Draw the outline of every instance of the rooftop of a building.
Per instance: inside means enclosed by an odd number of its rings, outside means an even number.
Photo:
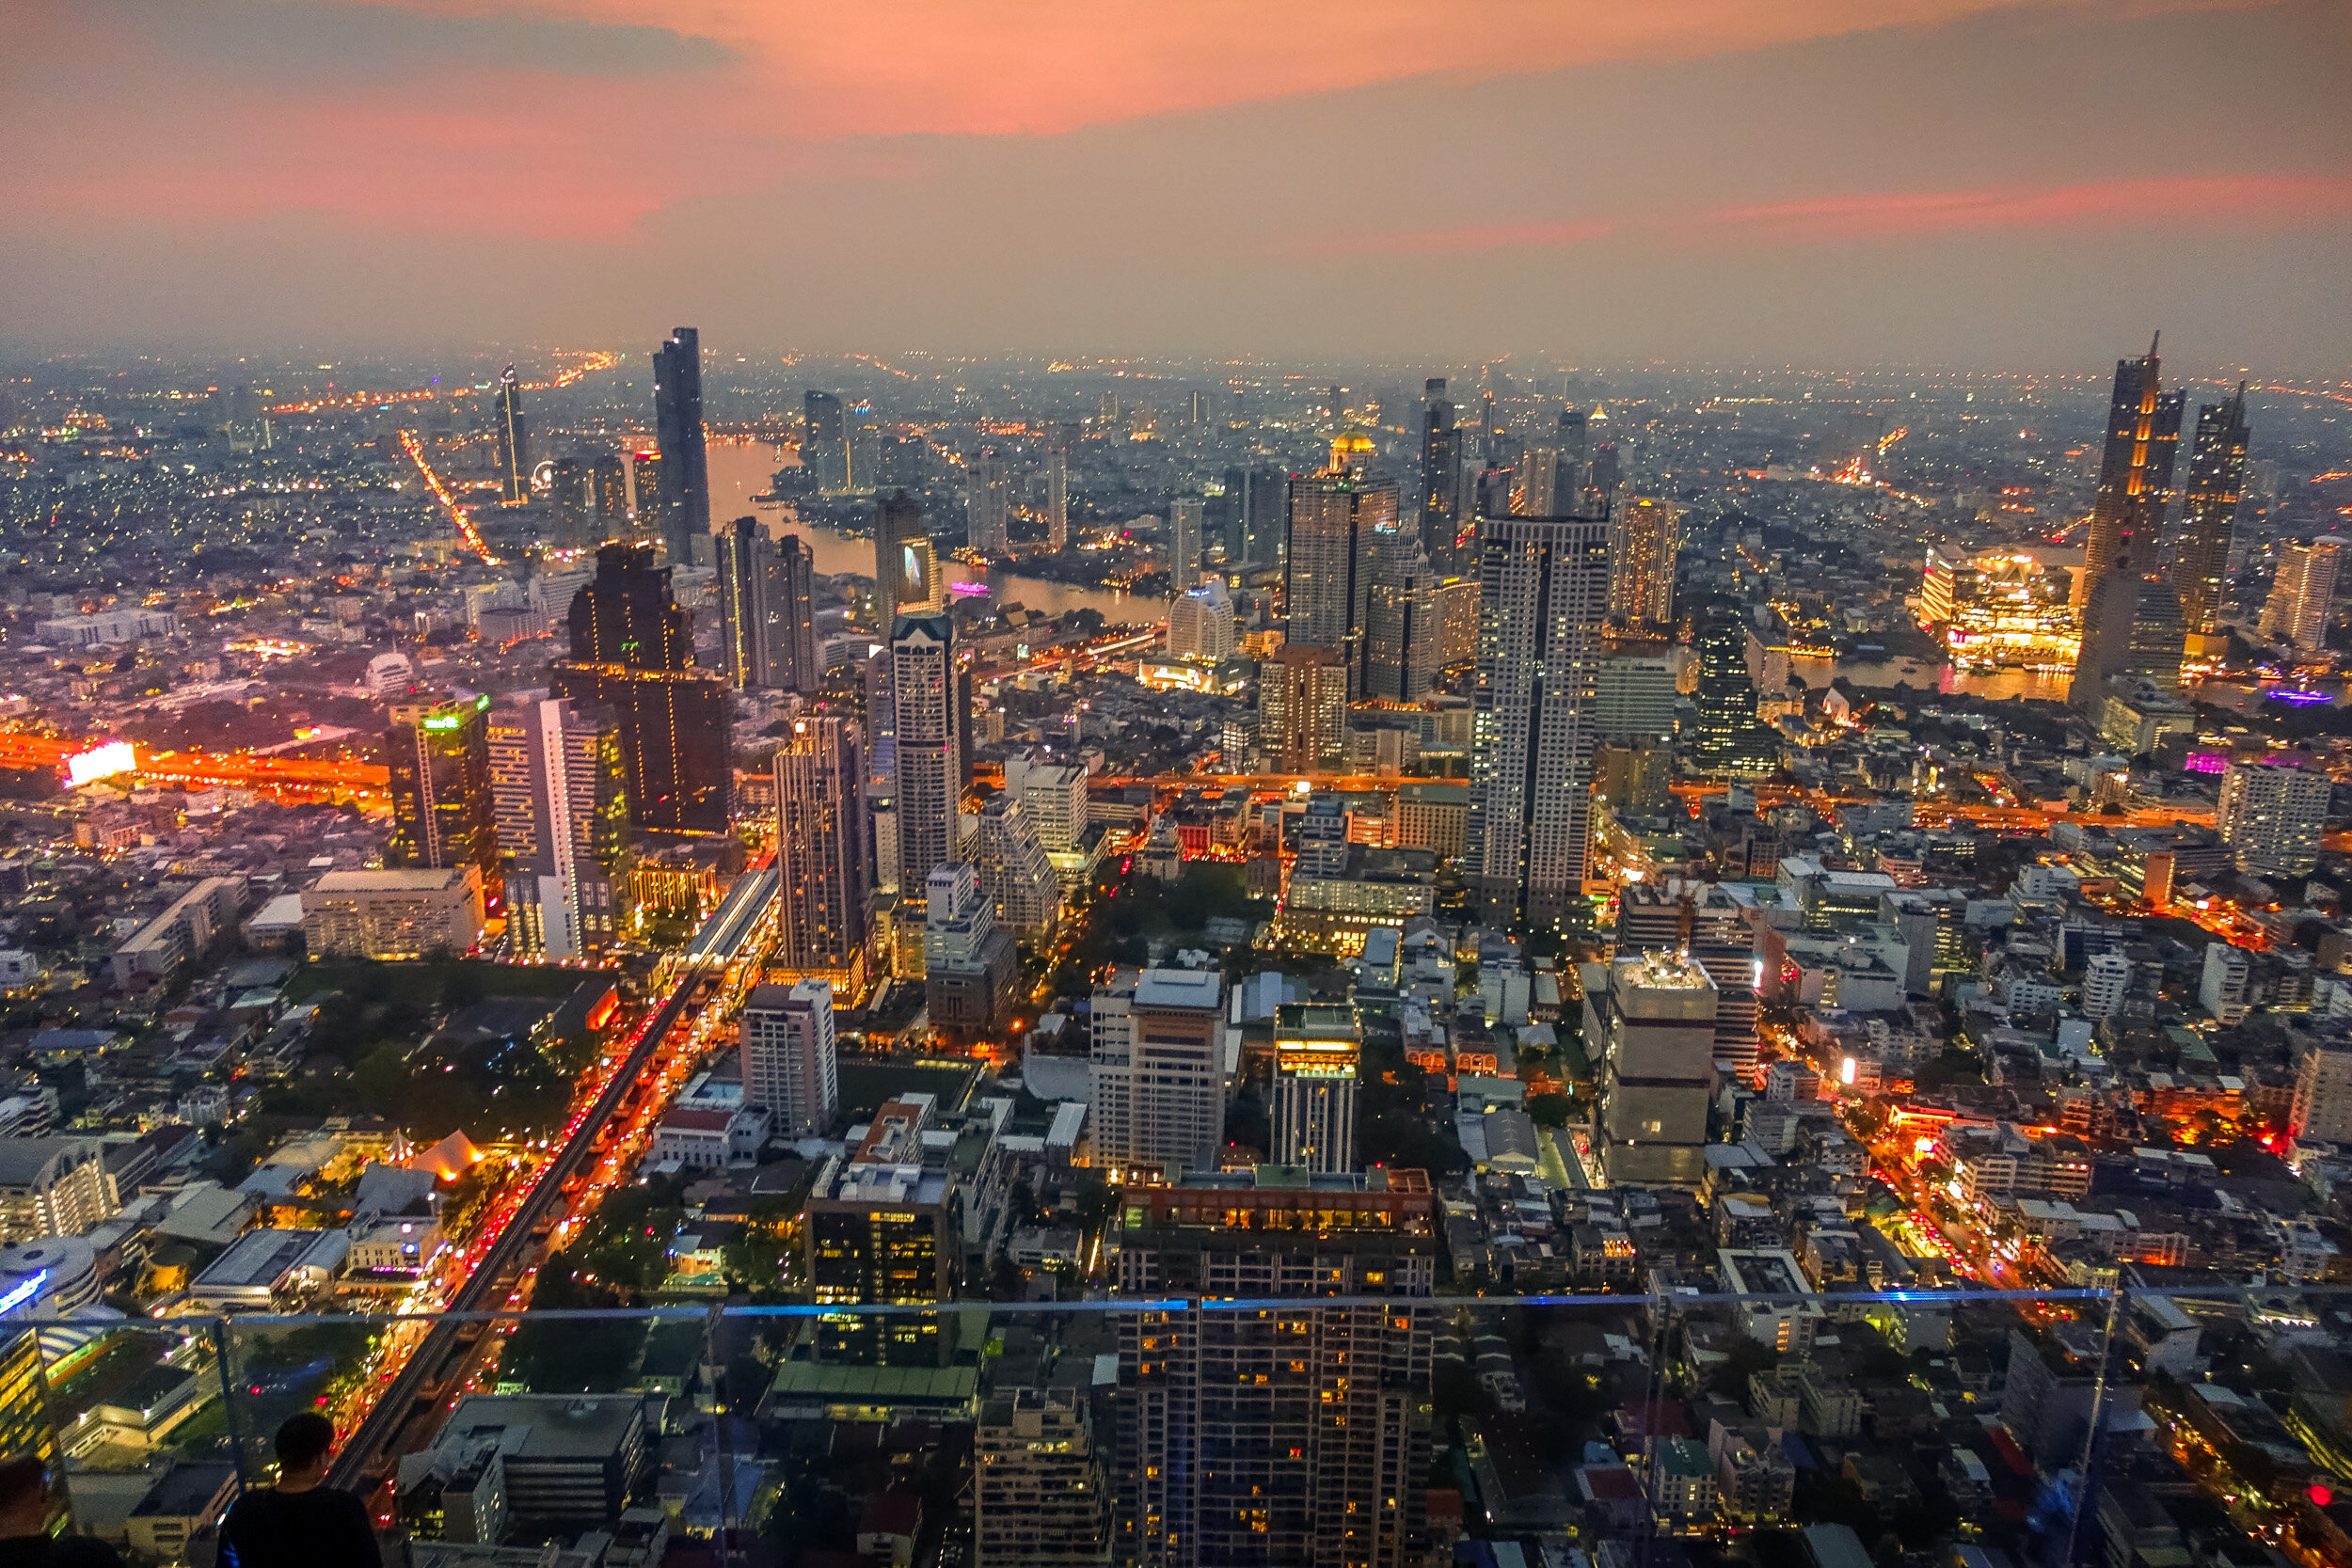
[[[369,869],[347,871],[330,871],[322,875],[310,891],[319,894],[386,892],[426,892],[448,891],[480,876],[479,868],[469,865],[443,868]]]
[[[643,1394],[469,1394],[461,1398],[436,1439],[436,1447],[499,1440],[509,1461],[601,1461],[627,1443],[632,1425],[642,1424],[645,1414]]]

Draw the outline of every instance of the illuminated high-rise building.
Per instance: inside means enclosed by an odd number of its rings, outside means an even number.
[[[522,505],[530,500],[532,469],[527,427],[516,367],[509,363],[501,378],[493,405],[498,467],[502,504],[509,506]]]
[[[393,824],[383,853],[386,867],[450,869],[470,864],[480,869],[485,890],[500,886],[500,854],[488,751],[487,695],[454,699],[428,696],[395,701],[389,709],[389,728],[386,740]]]
[[[591,466],[589,482],[598,526],[596,543],[622,535],[628,530],[630,514],[627,470],[621,457],[613,452],[596,456]]]
[[[871,914],[869,817],[865,806],[866,768],[862,732],[854,721],[831,718],[799,718],[772,763],[778,800],[778,943],[773,962],[796,975],[822,977],[850,999],[863,997]]]
[[[12,1458],[35,1457],[50,1469],[50,1497],[46,1534],[70,1528],[72,1517],[67,1477],[56,1434],[40,1326],[20,1317],[0,1331],[0,1450]]]
[[[755,516],[744,515],[725,526],[716,536],[716,592],[721,614],[723,664],[728,679],[737,689],[767,685],[769,609],[773,550],[767,532]]]
[[[1725,778],[1761,778],[1771,773],[1780,760],[1780,744],[1774,732],[1760,723],[1755,686],[1746,662],[1746,622],[1730,601],[1719,601],[1702,612],[1702,626],[1695,640],[1698,674],[1694,694],[1695,721],[1689,749],[1692,768],[1705,776]]]
[[[599,956],[616,941],[624,910],[614,875],[628,846],[626,770],[617,719],[609,708],[585,708],[568,700],[551,698],[494,709],[488,717],[488,760],[495,799],[498,844],[507,863],[504,880],[510,945],[521,957],[569,959]]]
[[[1265,768],[1291,773],[1338,770],[1344,759],[1349,670],[1341,649],[1306,644],[1284,644],[1260,666],[1257,745]]]
[[[1007,463],[991,449],[969,454],[965,463],[966,542],[972,550],[984,557],[1002,556],[1009,546],[1010,483]]]
[[[1290,483],[1285,579],[1288,645],[1336,648],[1347,672],[1350,699],[1364,687],[1369,599],[1376,548],[1383,536],[1393,536],[1399,526],[1397,484],[1373,469],[1376,448],[1368,434],[1352,429],[1332,440],[1330,466],[1317,474],[1295,477]]]
[[[1677,556],[1679,547],[1678,513],[1671,499],[1641,498],[1618,507],[1613,518],[1613,578],[1610,594],[1611,615],[1633,625],[1664,625],[1672,623]]]
[[[768,1109],[776,1136],[791,1140],[828,1134],[839,1106],[834,987],[821,976],[803,976],[792,984],[764,983],[753,989],[740,1013],[739,1070],[747,1103]]]
[[[657,566],[651,546],[606,545],[598,550],[596,575],[574,598],[568,615],[570,657],[550,666],[551,695],[574,699],[584,706],[609,705],[618,717],[631,825],[648,831],[718,835],[728,831],[732,781],[728,684],[723,676],[695,670],[689,613],[672,595],[669,567]]]
[[[1282,564],[1286,539],[1289,478],[1280,469],[1261,467],[1240,470],[1242,481],[1239,508],[1242,534],[1242,562],[1248,569],[1272,569]]]
[[[900,614],[894,624],[889,644],[894,719],[894,789],[898,846],[898,884],[902,899],[923,896],[931,869],[958,862],[961,790],[960,737],[969,720],[956,704],[957,677],[952,620],[945,614]]]
[[[1442,666],[1441,578],[1406,531],[1386,536],[1377,551],[1368,609],[1364,677],[1357,700],[1418,703],[1428,695]]]
[[[2307,543],[2294,542],[2283,544],[2270,591],[2258,623],[2258,636],[2281,638],[2299,649],[2324,648],[2344,541],[2331,535]]]
[[[789,533],[772,543],[765,599],[764,685],[813,694],[824,684],[821,653],[816,634],[813,552],[807,539]]]
[[[935,547],[924,524],[920,503],[901,490],[880,502],[875,531],[876,567],[876,615],[884,625],[899,614],[929,615],[944,610],[946,599],[937,577]]]
[[[1170,499],[1167,529],[1172,593],[1180,595],[1198,584],[1203,550],[1203,501],[1198,498],[1181,497]]]
[[[658,451],[638,451],[630,456],[629,467],[635,502],[629,511],[630,532],[655,533],[659,531],[661,458]],[[620,536],[619,531],[615,531],[614,538]]]
[[[2185,395],[2161,391],[2156,339],[2144,358],[2119,360],[2108,415],[2097,493],[2088,528],[2083,574],[2074,594],[2077,608],[2086,606],[2099,580],[2115,565],[2126,538],[2140,536],[2153,543],[2169,493]]]
[[[1433,1294],[1443,1217],[1424,1170],[1390,1168],[1311,1176],[1275,1166],[1219,1172],[1213,1164],[1187,1166],[1166,1184],[1129,1186],[1118,1221],[1116,1295],[1143,1298],[1230,1293],[1254,1298],[1249,1311],[1170,1311],[1165,1299],[1119,1313],[1116,1560],[1179,1568],[1253,1564],[1303,1568],[1403,1568],[1424,1560],[1423,1478],[1429,1463]]]
[[[882,455],[884,444],[878,414],[868,402],[861,400],[848,410],[845,418],[848,467],[848,490],[860,494],[874,492],[882,483]]]
[[[804,392],[804,429],[801,451],[802,464],[823,494],[838,495],[850,489],[850,460],[847,420],[841,399],[829,391],[814,389]]]
[[[2243,490],[2251,431],[2244,420],[2246,384],[2240,382],[2235,396],[2224,404],[2201,405],[2189,467],[2183,515],[2184,533],[2172,568],[2172,581],[2181,595],[2184,623],[2191,636],[2207,637],[2217,634],[2235,516]]]
[[[2216,829],[2242,871],[2257,875],[2300,875],[2315,865],[2331,798],[2332,781],[2325,771],[2281,764],[2232,762],[2225,772],[2217,805]]]
[[[1354,1141],[1360,1031],[1353,1006],[1284,1004],[1277,1008],[1270,1118],[1272,1164],[1300,1167],[1318,1175],[1337,1174],[1355,1169]]]
[[[697,328],[678,326],[654,355],[657,440],[660,456],[659,526],[673,566],[693,565],[698,540],[707,541],[711,531]]]
[[[1069,547],[1069,450],[1061,440],[1057,439],[1047,451],[1045,460],[1047,486],[1046,504],[1047,548],[1057,554]]]
[[[1426,380],[1422,414],[1418,500],[1419,532],[1422,551],[1434,562],[1449,565],[1454,560],[1459,529],[1458,494],[1462,460],[1461,433],[1455,423],[1455,406],[1448,397],[1446,378],[1435,377]]]
[[[1473,715],[1473,796],[1467,857],[1484,918],[1494,923],[1553,926],[1581,894],[1586,855],[1593,750],[1592,709],[1609,580],[1608,524],[1597,518],[1502,516],[1480,520],[1480,634]]]

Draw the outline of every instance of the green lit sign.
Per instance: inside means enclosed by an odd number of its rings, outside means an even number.
[[[429,730],[448,730],[459,727],[463,720],[457,717],[437,717],[423,720],[423,727]]]

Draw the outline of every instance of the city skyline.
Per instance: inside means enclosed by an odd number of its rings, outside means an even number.
[[[2135,9],[1918,1],[1892,9],[1822,4],[1733,21],[1678,5],[1623,19],[1579,6],[1513,16],[1509,68],[1474,44],[1486,31],[1406,13],[1163,19],[1147,30],[1031,16],[953,22],[917,44],[886,19],[828,19],[828,28],[628,7],[470,18],[401,8],[229,6],[199,29],[155,13],[53,12],[10,60],[34,174],[0,227],[0,255],[20,285],[0,311],[0,342],[34,349],[133,341],[236,350],[372,342],[444,348],[486,338],[635,344],[655,313],[697,319],[722,352],[930,343],[943,352],[1277,352],[1296,356],[1539,351],[1586,362],[2085,364],[2160,313],[2182,373],[2313,373],[2341,366],[2351,329],[2329,305],[2352,259],[2352,119],[2331,83],[2348,47],[2341,13],[2318,5]],[[2170,104],[2169,137],[2122,172],[2104,150],[2143,89],[2196,63],[2201,90]],[[1450,176],[1456,146],[1477,146],[1514,204],[1501,215]],[[507,150],[498,175],[448,182],[449,154],[477,141]],[[995,236],[984,254],[949,258],[923,236],[964,225]],[[870,258],[860,269],[806,269],[806,256],[853,247]],[[1161,242],[1140,259],[1111,239],[1147,218]],[[688,164],[653,152],[682,131],[712,151]],[[2107,255],[2134,251],[2135,288],[2117,290]]]

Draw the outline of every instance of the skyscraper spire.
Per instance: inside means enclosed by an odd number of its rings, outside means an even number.
[[[2100,580],[2116,563],[2123,539],[2136,534],[2153,535],[2161,521],[2169,488],[2185,396],[2161,391],[2155,341],[2142,359],[2119,361],[2108,414],[2099,483],[2085,546],[2084,572],[2074,594],[2076,609],[2088,607]]]

